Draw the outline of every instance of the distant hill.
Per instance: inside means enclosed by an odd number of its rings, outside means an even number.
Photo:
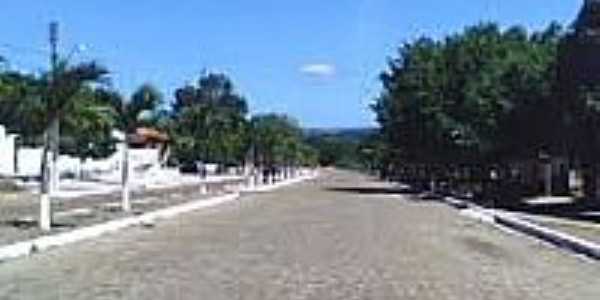
[[[310,128],[304,130],[307,143],[317,150],[320,165],[325,166],[334,166],[342,168],[355,169],[359,169],[364,165],[361,160],[361,157],[359,153],[360,145],[364,142],[371,136],[377,132],[377,128]]]

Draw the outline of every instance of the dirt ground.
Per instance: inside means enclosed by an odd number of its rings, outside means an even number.
[[[338,171],[327,171],[320,178],[271,193],[247,195],[239,201],[159,223],[153,228],[133,228],[92,241],[85,242],[0,265],[0,299],[316,299],[576,299],[600,299],[600,264],[587,261],[539,243],[529,238],[509,234],[460,216],[458,212],[439,203],[410,201],[407,197],[386,192],[389,185],[375,182],[361,175]]]
[[[108,194],[65,199],[52,199],[52,205],[54,213],[53,228],[51,232],[44,232],[39,229],[37,222],[39,210],[39,197],[29,192],[24,192],[5,195],[0,196],[0,245],[5,245],[50,234],[55,234],[130,216],[188,202],[192,200],[198,200],[219,194],[225,191],[223,183],[210,183],[209,188],[209,195],[202,194],[198,186],[191,185],[159,189],[135,191],[131,193],[132,213],[125,213],[120,208],[121,194],[117,192]],[[79,214],[73,213],[78,210],[86,210],[87,212]]]

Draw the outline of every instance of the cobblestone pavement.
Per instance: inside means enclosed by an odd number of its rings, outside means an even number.
[[[305,299],[579,299],[600,299],[600,265],[565,253],[522,236],[514,236],[486,225],[459,216],[458,212],[438,203],[409,201],[406,197],[386,193],[384,184],[368,181],[366,177],[344,172],[326,172],[317,180],[282,189],[273,193],[244,196],[240,201],[159,223],[153,228],[134,228],[93,241],[85,242],[0,265],[0,299]]]

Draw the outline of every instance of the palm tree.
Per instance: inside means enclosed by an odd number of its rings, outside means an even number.
[[[20,133],[24,143],[30,145],[40,141],[38,138],[44,130],[44,120],[46,111],[45,102],[42,96],[43,86],[41,81],[32,75],[22,74],[18,72],[7,71],[0,73],[0,119],[5,126],[10,130]]]
[[[113,97],[112,93],[102,88],[85,88],[76,96],[77,100],[73,101],[68,109],[68,113],[61,121],[61,151],[77,157],[83,160],[89,157],[107,157],[112,153],[113,143],[113,139],[111,133],[117,123],[117,119],[111,105],[110,99]]]
[[[50,179],[55,186],[58,182],[58,176],[57,163],[59,152],[60,130],[60,120],[65,117],[66,110],[72,105],[76,98],[75,96],[86,86],[91,83],[102,81],[108,73],[108,70],[94,62],[82,63],[71,68],[64,60],[58,64],[56,69],[42,77],[42,81],[46,89],[42,94],[45,101],[46,107],[43,126],[45,128],[44,137],[44,144],[41,171],[42,180],[41,184],[40,211],[40,227],[44,230],[51,230],[52,216],[50,197],[49,193],[50,189]],[[50,162],[47,155],[52,152],[52,158]]]

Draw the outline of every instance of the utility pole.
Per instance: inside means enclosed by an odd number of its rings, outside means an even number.
[[[58,152],[59,122],[59,118],[56,105],[55,81],[57,76],[58,50],[57,52],[58,36],[58,22],[53,22],[49,24],[50,46],[51,51],[50,58],[50,72],[49,85],[48,89],[49,93],[46,97],[47,121],[48,127],[44,134],[44,145],[42,157],[40,203],[40,212],[39,225],[42,230],[47,231],[51,230],[52,222],[51,192],[54,192],[58,182],[57,162],[58,156]]]
[[[53,103],[52,112],[56,115],[54,115],[50,125],[50,135],[52,158],[51,166],[50,191],[51,194],[55,192],[59,189],[59,178],[60,174],[58,168],[59,147],[60,145],[59,141],[60,135],[60,117],[57,105],[58,101],[57,96],[55,91],[56,87],[57,68],[58,60],[58,44],[59,26],[57,22],[52,22],[50,25],[50,42],[51,50],[50,59],[52,78],[52,93],[51,98]]]

